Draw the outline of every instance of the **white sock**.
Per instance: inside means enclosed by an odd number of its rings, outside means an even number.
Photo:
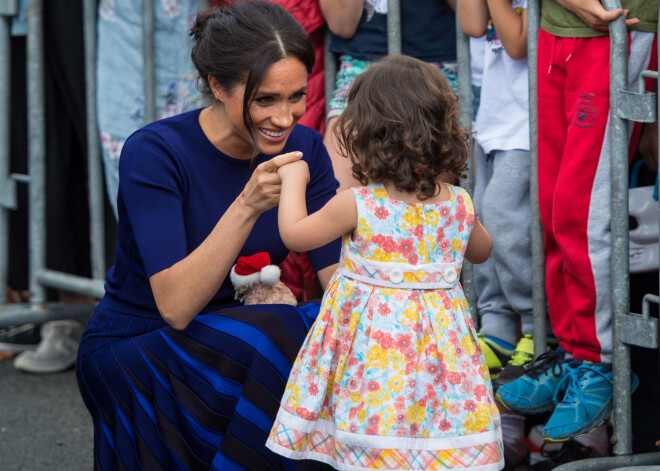
[[[591,448],[601,455],[605,456],[608,452],[609,439],[607,431],[607,427],[605,423],[602,423],[599,427],[585,435],[576,438],[576,440],[583,445]]]
[[[506,413],[501,414],[501,427],[503,436],[503,440],[506,445],[517,453],[522,454],[525,452],[524,434],[525,428],[525,424],[526,418],[522,415]]]

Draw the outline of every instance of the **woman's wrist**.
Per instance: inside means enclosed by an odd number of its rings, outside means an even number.
[[[226,212],[232,214],[232,220],[238,223],[254,223],[261,214],[262,211],[249,204],[248,200],[243,192],[241,192],[234,202],[230,206]]]

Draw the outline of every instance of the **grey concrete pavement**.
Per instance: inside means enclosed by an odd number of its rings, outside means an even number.
[[[37,375],[22,373],[14,369],[11,360],[0,361],[0,471],[89,471],[93,469],[93,432],[91,420],[79,394],[74,369],[59,374]]]

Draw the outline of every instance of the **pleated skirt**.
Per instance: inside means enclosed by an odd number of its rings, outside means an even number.
[[[198,316],[184,331],[177,331],[161,320],[98,308],[89,320],[78,351],[77,375],[80,392],[94,422],[94,466],[96,470],[217,470],[221,471],[248,470],[267,471],[320,470],[329,468],[317,462],[286,459],[268,450],[264,445],[276,416],[289,373],[301,345],[318,312],[318,304],[309,304],[301,308],[284,305],[241,306]]]

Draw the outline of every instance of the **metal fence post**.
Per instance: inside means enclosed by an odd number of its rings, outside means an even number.
[[[457,90],[459,101],[459,123],[467,130],[472,129],[472,98],[470,52],[469,39],[462,29],[458,12],[458,4],[460,0],[456,0],[456,11],[455,15],[456,27],[457,77]],[[461,274],[461,281],[475,326],[478,326],[477,297],[474,285],[474,265],[464,259]],[[468,161],[468,170],[467,177],[461,181],[461,185],[472,195],[474,191],[473,166],[472,157]],[[471,139],[470,156],[473,156],[474,140]]]
[[[388,54],[390,55],[402,53],[401,38],[401,27],[400,0],[388,0],[387,27],[388,49]]]
[[[621,342],[618,332],[629,311],[629,266],[628,243],[629,229],[627,217],[628,213],[628,122],[615,112],[620,106],[620,96],[618,90],[628,90],[628,45],[627,30],[624,17],[620,16],[617,20],[610,23],[610,109],[611,183],[611,238],[612,242],[611,265],[613,332],[614,407],[613,416],[615,435],[614,453],[619,455],[632,453],[632,435],[629,423],[631,412],[631,397],[630,358],[629,347]],[[607,0],[603,3],[608,10],[622,8],[619,0]]]
[[[16,188],[14,180],[10,176],[10,122],[11,84],[11,43],[10,28],[11,16],[16,15],[16,2],[11,0],[0,3],[0,77],[4,78],[0,83],[0,305],[5,304],[7,300],[5,288],[8,284],[9,244],[9,210],[16,207]]]
[[[46,235],[45,218],[45,160],[46,156],[45,145],[45,108],[43,34],[43,5],[42,0],[29,0],[27,14],[27,85],[28,153],[29,183],[28,187],[29,203],[28,225],[29,243],[29,278],[30,300],[32,304],[45,303],[45,288],[38,282],[37,273],[45,268],[46,256],[45,239]]]
[[[83,7],[84,48],[85,58],[86,108],[87,156],[89,189],[90,239],[90,256],[92,277],[102,281],[105,277],[105,232],[103,172],[101,158],[99,133],[98,129],[96,91],[96,51],[97,43],[96,38],[97,0],[84,0]]]
[[[545,255],[542,225],[539,210],[538,175],[538,117],[537,70],[538,56],[537,51],[540,20],[540,7],[539,0],[529,0],[527,12],[528,31],[527,58],[528,65],[529,85],[530,159],[530,226],[532,261],[532,289],[533,313],[533,332],[535,356],[539,356],[546,351],[547,343],[546,339],[547,327],[547,304],[545,288]]]
[[[155,75],[155,60],[154,53],[155,47],[154,43],[155,19],[155,9],[154,0],[142,0],[142,4],[143,50],[143,75],[144,97],[144,125],[153,122],[156,118],[156,110],[155,87],[156,80]]]

